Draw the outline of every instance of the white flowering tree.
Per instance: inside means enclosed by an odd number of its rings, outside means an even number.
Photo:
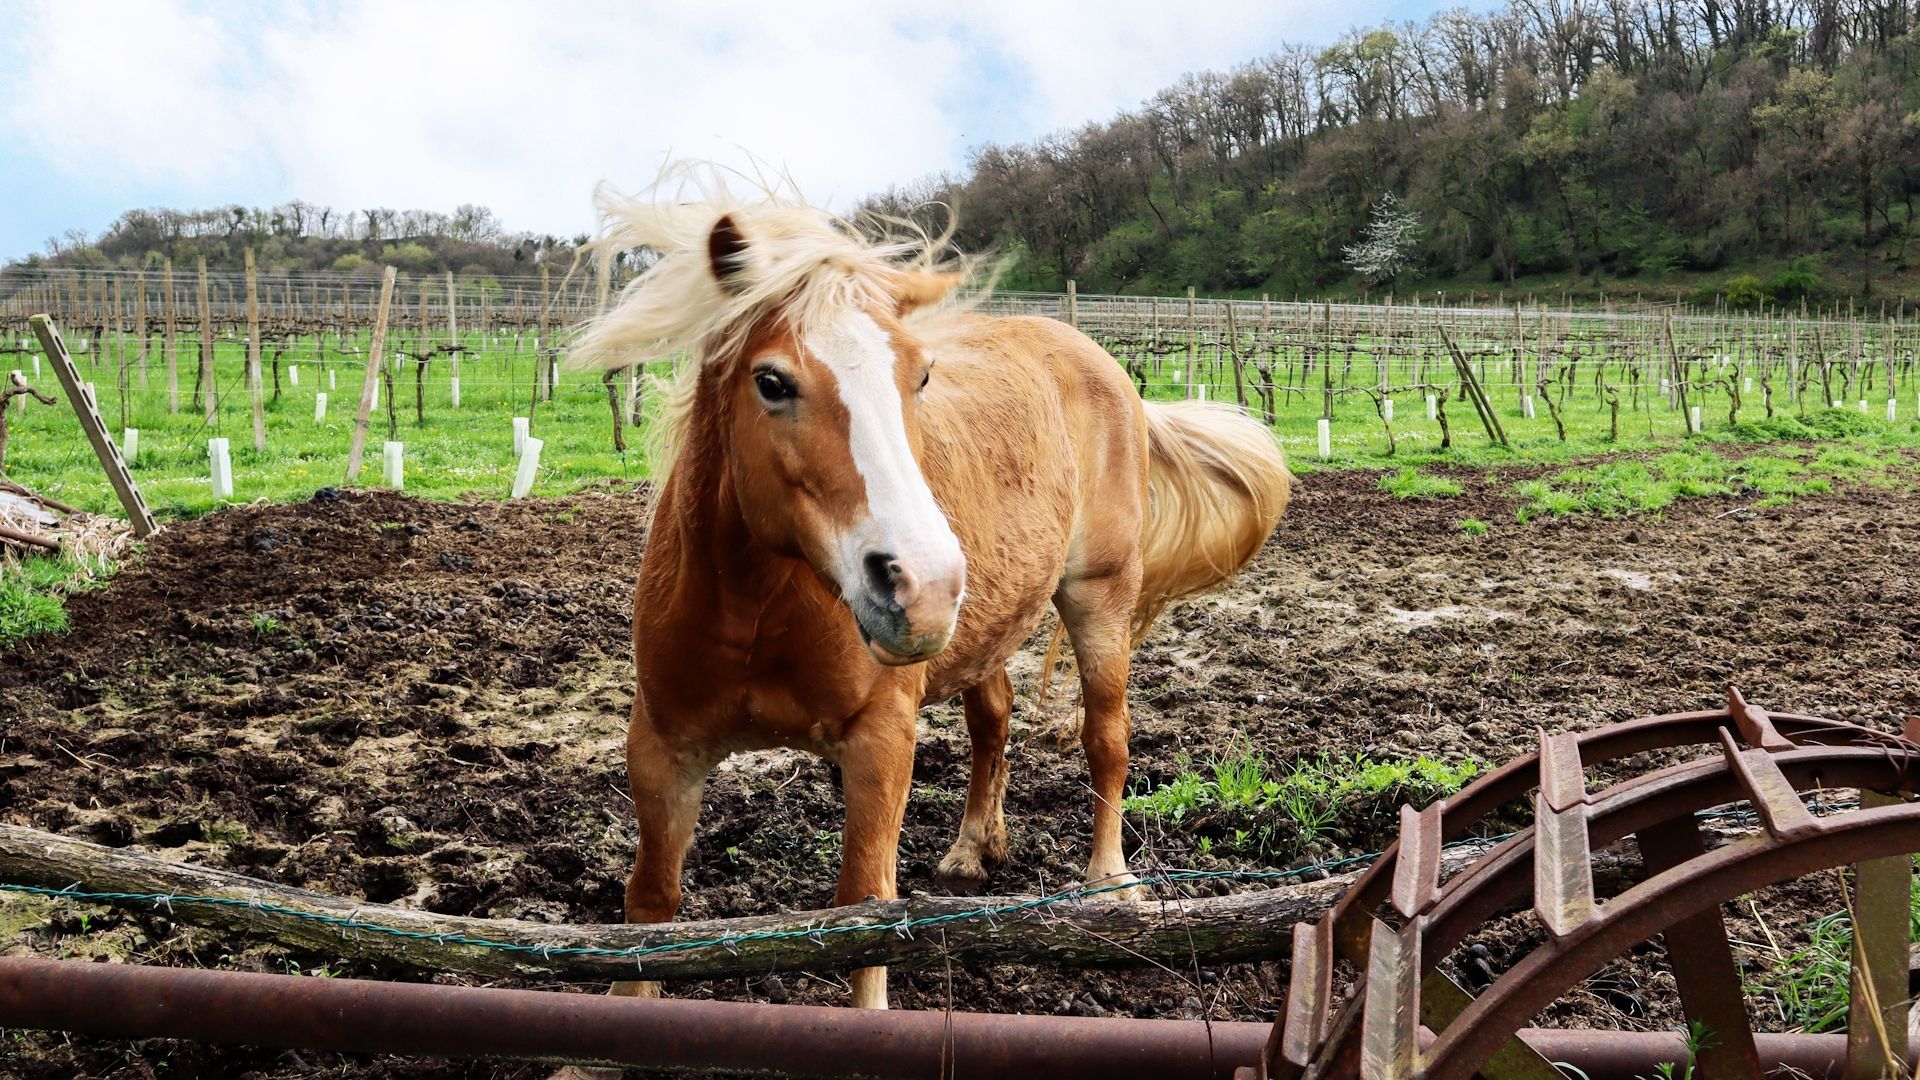
[[[1415,262],[1422,238],[1422,231],[1418,215],[1404,206],[1393,193],[1388,192],[1376,203],[1359,243],[1344,248],[1345,260],[1352,269],[1373,284],[1384,284],[1394,281]]]

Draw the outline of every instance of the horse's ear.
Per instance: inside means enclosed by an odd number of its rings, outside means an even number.
[[[708,239],[708,250],[711,272],[722,289],[729,292],[738,292],[745,286],[744,277],[747,267],[747,242],[731,215],[726,213],[715,222]]]
[[[916,310],[938,303],[962,283],[963,275],[956,272],[933,272],[921,270],[908,270],[900,274],[894,292],[898,315],[904,316]]]

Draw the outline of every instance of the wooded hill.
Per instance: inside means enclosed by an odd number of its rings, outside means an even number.
[[[996,245],[1016,259],[1009,286],[1056,289],[1073,276],[1083,291],[1300,293],[1382,291],[1350,270],[1343,251],[1358,241],[1372,206],[1391,191],[1418,217],[1422,240],[1398,287],[1483,289],[1548,274],[1555,290],[1693,280],[1741,304],[1817,293],[1867,295],[1906,269],[1920,159],[1918,5],[1874,0],[1516,0],[1497,14],[1445,13],[1425,23],[1353,31],[1328,49],[1288,48],[1230,71],[1191,75],[1116,118],[1030,143],[977,150],[965,175],[916,184],[875,200],[893,213],[932,199],[956,206],[962,246]]]
[[[377,280],[382,266],[393,265],[406,273],[435,275],[448,270],[475,279],[532,274],[545,262],[564,272],[587,236],[564,237],[507,231],[488,208],[464,204],[451,214],[417,210],[399,211],[382,208],[350,212],[295,201],[269,208],[230,206],[209,210],[142,209],[125,212],[96,239],[76,230],[49,242],[49,252],[17,260],[13,266],[94,269],[157,266],[165,257],[186,268],[203,256],[212,270],[238,271],[243,266],[245,249],[254,249],[261,271],[269,275],[326,270]]]

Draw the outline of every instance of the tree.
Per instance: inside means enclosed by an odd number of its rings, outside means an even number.
[[[1418,215],[1404,206],[1392,192],[1388,192],[1374,205],[1371,218],[1363,231],[1361,242],[1344,248],[1346,263],[1372,284],[1390,284],[1415,262],[1422,237],[1422,231]]]

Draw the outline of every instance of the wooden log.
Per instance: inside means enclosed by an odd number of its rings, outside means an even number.
[[[577,925],[463,917],[346,899],[0,823],[0,881],[51,890],[137,894],[140,911],[214,929],[264,936],[286,947],[426,974],[457,973],[489,978],[526,977],[572,981],[715,978],[783,971],[841,970],[879,964],[914,966],[952,960],[1081,968],[1276,960],[1288,957],[1291,925],[1318,919],[1356,880],[1358,872],[1232,895],[1135,903],[1075,899],[1040,905],[1031,897],[937,897],[921,894],[827,910],[652,925]],[[1598,880],[1612,884],[1638,872],[1637,853],[1609,850],[1594,857]],[[1456,872],[1486,849],[1459,845],[1443,853],[1441,876]]]
[[[4,525],[0,525],[0,541],[6,541],[25,546],[33,546],[57,553],[60,549],[59,541],[52,537],[13,529]]]

